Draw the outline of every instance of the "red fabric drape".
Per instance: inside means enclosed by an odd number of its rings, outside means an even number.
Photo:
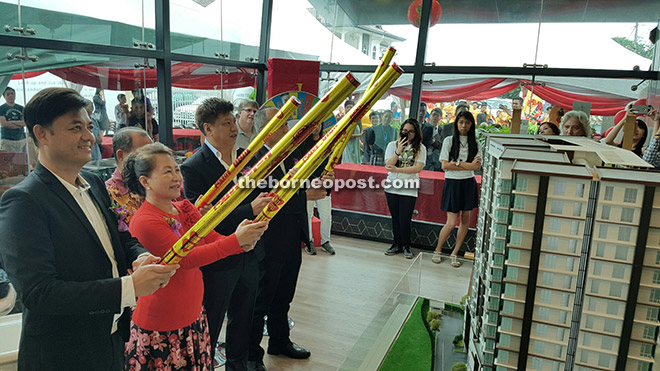
[[[503,78],[491,78],[475,83],[442,90],[422,90],[422,100],[429,102],[443,102],[452,101],[460,99],[469,99],[469,97],[476,96],[489,90],[506,80]],[[403,99],[410,100],[412,88],[406,87],[397,87],[389,89],[390,94],[392,94]],[[491,96],[494,97],[503,94],[503,93]],[[516,87],[515,86],[509,89],[510,90]],[[497,91],[501,91],[499,87]]]
[[[38,76],[43,74],[47,72],[45,71],[33,71],[31,72],[27,72],[25,73],[25,77],[26,79]],[[14,74],[11,79],[12,80],[19,80],[23,78],[23,75],[20,73],[16,74]]]
[[[589,102],[592,104],[591,111],[591,115],[612,116],[625,107],[632,99],[624,97],[618,98],[606,97],[594,95],[586,95],[569,92],[555,88],[547,86],[534,86],[534,94],[553,105],[569,110],[573,107],[573,102]]]
[[[127,69],[109,68],[90,65],[54,69],[48,71],[65,80],[88,86],[120,91],[125,91],[153,87],[157,86],[156,69]],[[226,74],[216,74],[214,69],[205,69],[204,73],[195,73],[204,65],[196,63],[181,62],[172,65],[172,85],[176,87],[200,89],[218,89],[221,85],[221,78],[223,78],[222,87],[228,89],[249,86],[254,83],[254,78],[246,71],[242,69]]]

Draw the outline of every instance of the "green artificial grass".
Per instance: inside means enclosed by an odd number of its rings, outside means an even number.
[[[427,327],[425,320],[429,304],[427,299],[418,299],[409,317],[395,341],[379,369],[381,371],[399,371],[403,370],[410,371],[428,371],[432,370],[433,355],[432,338]]]

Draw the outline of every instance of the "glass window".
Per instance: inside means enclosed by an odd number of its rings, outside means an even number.
[[[568,275],[564,277],[564,289],[572,289],[572,283],[573,277],[569,275]]]
[[[547,334],[548,325],[542,324],[535,324],[536,328],[536,332],[535,333],[536,337],[544,338],[548,335]]]
[[[517,280],[518,268],[516,267],[509,267],[511,266],[507,267],[507,272],[506,277],[511,280]]]
[[[604,257],[605,253],[605,244],[601,242],[598,242],[596,246],[596,257]]]
[[[507,300],[503,301],[503,306],[502,313],[512,315],[514,312],[514,303],[509,301],[505,301]]]
[[[512,319],[507,317],[502,317],[501,320],[501,325],[502,330],[507,331],[511,331],[512,329]]]
[[[618,315],[620,307],[620,303],[615,301],[609,300],[607,302],[607,314],[612,315]]]
[[[660,265],[660,251],[659,251],[655,254],[657,254],[656,257],[656,265]]]
[[[514,203],[514,207],[512,208],[519,210],[524,210],[525,208],[526,202],[526,198],[525,196],[517,195],[515,197]]]
[[[651,340],[655,340],[656,336],[656,326],[645,326],[644,329],[643,338],[646,339]]]
[[[506,347],[509,347],[510,345],[510,335],[505,334],[501,334],[499,338],[499,345]]]
[[[571,253],[576,253],[577,248],[578,240],[572,239],[569,240],[569,245],[568,252]]]
[[[569,272],[573,272],[575,263],[575,258],[569,257],[567,258],[566,259],[566,270]]]
[[[555,200],[553,199],[551,203],[551,213],[556,214],[560,214],[560,216],[563,212],[563,200]]]
[[[534,354],[535,353],[540,355],[544,354],[545,342],[543,341],[534,340],[533,347]]]
[[[620,283],[618,283],[610,282],[610,285],[609,296],[620,298],[621,298],[623,285]]]
[[[633,222],[633,219],[635,210],[631,208],[622,208],[621,217],[621,221],[624,222]]]
[[[543,303],[551,303],[552,293],[552,291],[550,290],[544,289],[540,289],[540,297],[539,301]]]
[[[614,342],[614,338],[607,336],[602,336],[601,339],[601,349],[608,350],[612,350],[613,348]]]
[[[589,329],[593,329],[594,325],[593,324],[594,321],[593,320],[594,317],[590,315],[587,315],[585,319],[585,328]]]
[[[613,357],[609,355],[600,353],[598,356],[598,364],[600,367],[609,368],[610,364],[611,361]]]
[[[610,219],[611,206],[607,205],[603,205],[601,209],[601,219],[608,220]]]
[[[565,195],[566,187],[566,182],[560,181],[556,181],[554,182],[553,183],[553,194],[559,196],[563,196]]]
[[[511,225],[512,227],[521,228],[523,227],[524,221],[524,215],[519,213],[513,213],[513,215]]]
[[[580,217],[582,214],[582,205],[584,204],[577,202],[575,202],[573,206],[573,216]]]
[[[576,197],[579,198],[584,198],[585,188],[585,184],[583,183],[580,183],[576,184]]]
[[[600,276],[601,274],[603,263],[600,261],[593,261],[593,275]]]
[[[547,239],[546,246],[547,250],[553,251],[557,251],[558,250],[559,242],[559,238],[555,236],[547,236],[546,239]]]
[[[660,303],[660,289],[654,288],[653,287],[650,291],[650,301],[653,303]]]
[[[642,344],[640,351],[640,355],[644,357],[652,357],[652,353],[653,345],[649,344]]]
[[[521,246],[522,238],[522,233],[517,231],[511,231],[510,238],[510,243],[513,245],[517,246]]]
[[[566,329],[564,328],[559,328],[558,326],[556,336],[556,340],[562,341],[564,340],[565,332]]]
[[[509,352],[507,351],[502,350],[498,350],[497,357],[497,361],[503,363],[503,364],[507,364],[508,362],[508,358]]]
[[[599,238],[603,239],[607,239],[608,229],[608,225],[603,223],[600,224],[599,233]]]
[[[555,233],[559,233],[561,230],[561,220],[557,218],[547,218],[549,219],[548,222],[549,223],[548,228],[549,231]]]
[[[622,264],[613,264],[613,270],[612,277],[614,278],[623,279],[626,271],[626,266]]]
[[[542,321],[548,321],[549,319],[549,308],[545,307],[538,307],[538,312],[537,310],[538,315],[538,319]]]
[[[527,190],[528,185],[528,181],[526,178],[522,177],[518,177],[516,183],[516,189],[517,191],[526,192]]]
[[[588,364],[589,360],[589,352],[582,349],[580,357],[580,362],[583,363]]]
[[[520,257],[520,251],[516,249],[509,249],[508,260],[511,263],[519,263]]]
[[[651,321],[657,321],[659,320],[660,310],[659,308],[647,308],[647,311],[646,320]]]
[[[507,283],[505,286],[505,288],[504,295],[508,297],[513,298],[516,296],[516,285]]]
[[[590,293],[597,294],[599,293],[599,286],[600,282],[597,280],[592,280],[592,283]]]
[[[554,282],[554,274],[550,272],[542,272],[542,285],[552,287]]]
[[[619,226],[618,236],[618,240],[627,242],[630,241],[631,233],[631,227],[629,227]]]
[[[608,201],[612,201],[614,188],[613,186],[606,186],[605,189],[604,200]]]
[[[566,325],[567,321],[568,312],[564,311],[560,311],[559,314],[559,322]]]
[[[555,349],[554,353],[554,357],[559,358],[561,358],[563,353],[563,349],[564,347],[560,345],[555,345],[554,347]],[[557,366],[557,362],[553,362],[553,366]]]
[[[660,284],[660,270],[654,270],[653,275],[653,283],[656,284]]]
[[[583,346],[589,347],[591,343],[592,338],[592,334],[587,332],[583,332],[582,334]]]
[[[554,269],[556,265],[556,255],[548,254],[544,254],[544,266],[545,268]]]
[[[627,258],[629,248],[628,246],[618,245],[617,244],[615,251],[615,259],[619,260],[626,261],[628,260],[628,256]]]
[[[623,202],[626,203],[636,203],[637,193],[637,189],[631,188],[626,188],[624,193],[624,197]]]
[[[543,359],[541,358],[536,357],[532,357],[532,368],[536,370],[542,370],[543,368]]]
[[[569,306],[569,302],[570,296],[568,293],[562,293],[562,306],[567,307]]]
[[[616,331],[616,323],[617,321],[610,320],[606,320],[605,322],[604,320],[604,331],[610,333],[615,333]]]
[[[592,297],[588,298],[588,310],[595,313],[598,300]]]
[[[571,234],[574,235],[578,235],[580,231],[580,224],[582,224],[578,221],[572,221],[571,224]]]

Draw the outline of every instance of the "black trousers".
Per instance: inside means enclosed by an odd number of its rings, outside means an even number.
[[[232,265],[226,269],[220,270],[203,269],[204,289],[204,303],[207,315],[212,347],[212,357],[215,353],[215,349],[226,313],[227,314],[226,351],[227,362],[225,366],[225,370],[245,370],[247,366],[250,330],[258,285],[259,275],[258,261],[255,252],[249,252],[225,258],[231,260]]]
[[[269,347],[280,348],[285,345],[291,343],[288,322],[288,312],[294,296],[302,260],[302,255],[301,243],[303,242],[301,230],[302,223],[307,223],[306,214],[302,213],[297,215],[285,214],[278,214],[278,223],[272,223],[262,238],[266,252],[264,259],[259,262],[260,280],[251,328],[249,357],[249,361],[262,361],[265,352],[260,345],[263,337],[264,315],[268,316],[267,325],[269,336]]]
[[[385,192],[387,203],[392,219],[392,229],[394,237],[394,243],[402,247],[411,245],[411,221],[417,198],[410,196],[404,196]]]

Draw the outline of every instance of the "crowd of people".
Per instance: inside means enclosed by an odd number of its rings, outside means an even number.
[[[213,370],[220,333],[226,315],[226,370],[265,370],[264,353],[298,359],[310,358],[311,352],[291,341],[288,312],[295,293],[302,260],[301,245],[310,256],[316,253],[310,221],[315,207],[321,220],[321,249],[332,256],[336,253],[330,243],[331,191],[320,186],[299,190],[270,222],[251,222],[273,199],[268,188],[256,189],[178,264],[162,265],[159,260],[211,207],[198,208],[193,205],[224,173],[278,110],[247,100],[237,106],[218,98],[208,98],[196,110],[195,121],[204,139],[200,149],[178,166],[172,150],[154,141],[158,125],[148,125],[151,110],[143,97],[133,101],[131,112],[126,106],[126,96],[119,95],[116,110],[121,121],[112,141],[117,168],[105,184],[95,175],[81,170],[93,157],[102,122],[107,119],[103,91],[99,89],[91,102],[72,89],[52,88],[39,91],[21,111],[20,121],[14,113],[0,117],[0,123],[27,127],[30,137],[39,148],[39,163],[27,178],[6,192],[0,202],[0,260],[24,305],[18,368],[27,369],[49,368],[110,370],[169,369]],[[441,125],[448,111],[421,103],[418,118],[408,118],[396,126],[398,109],[370,113],[371,128],[353,132],[343,159],[383,165],[390,181],[384,191],[392,220],[393,244],[384,253],[411,258],[411,223],[419,189],[398,186],[396,180],[418,180],[422,169],[446,172],[440,208],[448,215],[440,234],[432,262],[442,263],[441,249],[458,224],[457,239],[448,261],[457,269],[461,264],[457,256],[467,233],[472,210],[478,206],[478,188],[474,173],[481,169],[482,149],[476,137],[477,120],[467,104],[458,104],[452,112],[453,122]],[[547,120],[538,126],[539,134],[592,137],[588,114],[569,110],[557,125]],[[643,151],[649,129],[640,119],[633,136],[633,152],[660,167],[660,116],[656,108],[647,114],[656,123],[651,144]],[[274,180],[281,179],[322,136],[320,123],[307,140],[268,175]],[[250,164],[254,164],[287,135],[289,128],[284,125],[271,134]],[[621,146],[622,123],[618,123],[605,138],[606,143]],[[0,294],[11,292],[5,276],[0,274]],[[318,171],[311,177],[332,181],[335,174]],[[268,332],[268,348],[261,348],[265,325]],[[348,100],[343,106],[347,113],[356,103]]]

